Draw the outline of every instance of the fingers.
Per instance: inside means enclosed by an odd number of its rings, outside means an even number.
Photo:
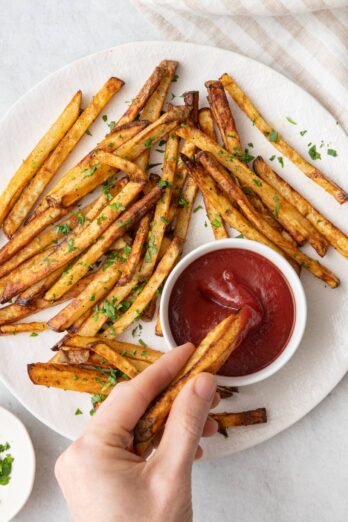
[[[203,373],[188,382],[175,400],[168,418],[162,438],[157,451],[154,457],[156,465],[165,466],[169,474],[174,473],[189,472],[196,454],[199,442],[206,424],[208,415],[215,395],[216,387],[216,378],[212,375],[207,373]],[[214,430],[213,423],[209,421],[207,427],[207,431]]]
[[[129,446],[130,437],[129,433],[133,430],[138,420],[142,416],[150,402],[170,383],[179,372],[193,352],[194,347],[190,342],[164,355],[155,363],[149,367],[132,380],[116,385],[114,389],[98,410],[88,427],[86,431],[97,433],[100,437],[102,433],[110,442],[123,447]]]

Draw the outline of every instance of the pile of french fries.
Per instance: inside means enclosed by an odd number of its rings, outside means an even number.
[[[206,81],[209,107],[200,108],[198,90],[183,94],[184,105],[165,104],[170,86],[176,78],[177,61],[164,60],[155,69],[128,107],[103,140],[47,190],[66,159],[110,100],[125,85],[122,80],[112,77],[106,82],[81,112],[82,92],[78,91],[57,119],[18,169],[0,198],[0,224],[9,240],[0,250],[0,302],[5,305],[0,309],[0,335],[40,332],[47,329],[68,333],[54,349],[56,353],[49,362],[29,365],[28,372],[32,383],[94,394],[94,404],[99,404],[119,381],[133,378],[161,356],[161,352],[117,340],[120,334],[140,319],[150,321],[154,318],[162,285],[181,256],[191,220],[194,203],[198,192],[202,193],[207,214],[216,240],[229,237],[231,227],[242,236],[268,245],[287,259],[298,273],[304,268],[333,288],[339,286],[339,278],[326,267],[300,249],[307,241],[322,258],[330,246],[348,258],[348,237],[319,212],[284,180],[259,156],[249,167],[250,157],[244,151],[226,95],[226,91],[274,147],[290,160],[307,176],[343,204],[348,198],[347,193],[301,156],[267,123],[247,96],[227,73],[218,81]],[[234,348],[243,324],[243,311],[223,321],[208,334],[178,377],[152,405],[138,424],[135,434],[135,445],[139,454],[144,454],[156,433],[163,427],[173,400],[187,380],[201,371],[217,372]],[[223,432],[227,427],[266,421],[266,412],[262,409],[238,414],[214,414]],[[26,317],[64,302],[68,304],[47,322],[20,322]],[[152,150],[163,149],[162,177],[150,174]],[[155,329],[157,335],[161,335],[160,319],[158,314]],[[226,396],[232,392],[221,390]]]

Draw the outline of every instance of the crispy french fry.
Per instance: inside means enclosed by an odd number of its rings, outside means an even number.
[[[91,345],[102,343],[106,344],[115,351],[123,356],[133,360],[137,360],[152,363],[156,362],[164,353],[147,347],[145,348],[141,346],[123,342],[116,340],[107,339],[102,336],[86,336],[74,335],[72,336],[67,336],[63,339],[63,343],[66,348],[90,348]]]
[[[195,180],[191,176],[187,181],[185,186],[182,192],[181,199],[182,203],[180,206],[178,213],[174,231],[174,237],[180,240],[181,250],[182,250],[185,242],[192,213],[193,205],[198,192],[198,188]]]
[[[92,315],[93,315],[93,310],[89,309],[80,316],[71,326],[68,330],[70,335],[70,333],[77,333],[85,321]]]
[[[186,383],[201,372],[208,371],[215,374],[235,348],[239,345],[249,321],[249,313],[247,309],[243,309],[237,314],[229,316],[216,326],[201,343],[178,376],[157,399],[153,402],[139,421],[135,429],[134,445],[137,454],[143,455],[156,434],[164,425],[173,403],[178,394]]]
[[[233,151],[237,153],[242,150],[240,138],[229,106],[223,85],[220,81],[208,81],[204,83],[208,93],[208,100],[216,122],[218,126],[222,140],[226,149],[232,152]],[[203,128],[203,132],[205,132]]]
[[[164,71],[161,66],[157,66],[152,73],[138,93],[132,101],[126,111],[122,116],[116,123],[116,127],[132,122],[139,114],[157,87],[158,87],[163,76]]]
[[[163,337],[163,333],[161,325],[160,316],[160,310],[158,310],[157,318],[155,328],[155,335],[158,336]]]
[[[239,391],[238,387],[232,387],[228,386],[218,385],[217,387],[217,391],[222,399],[229,398],[233,396],[234,394],[239,392]]]
[[[28,365],[28,374],[33,384],[40,385],[68,390],[88,393],[93,394],[101,393],[106,396],[112,391],[113,387],[108,381],[107,375],[102,375],[100,371],[89,369],[85,369],[75,365],[48,363],[36,363]],[[118,382],[124,379],[118,378]]]
[[[121,215],[119,219],[110,225],[94,244],[92,244],[89,248],[73,266],[69,272],[68,277],[61,278],[44,297],[49,300],[60,295],[63,295],[64,291],[86,274],[90,266],[98,260],[110,247],[118,238],[122,236],[139,220],[148,212],[161,196],[161,188],[155,187],[151,192],[146,195],[140,200],[135,203],[126,211]]]
[[[131,249],[130,253],[127,259],[122,268],[122,274],[118,282],[118,285],[123,285],[127,283],[131,280],[134,275],[142,257],[145,243],[149,232],[150,226],[152,219],[152,214],[149,213],[142,218],[139,224]]]
[[[69,212],[70,209],[52,208],[48,208],[38,215],[35,220],[31,221],[28,225],[23,228],[7,243],[0,249],[0,264],[2,264],[13,256],[33,239],[50,224],[54,223]]]
[[[168,212],[172,195],[172,190],[171,185],[173,184],[174,176],[178,158],[179,144],[179,139],[174,133],[168,136],[165,152],[165,158],[163,164],[162,176],[160,184],[165,186],[163,195],[156,205],[152,225],[148,235],[147,246],[142,270],[144,279],[148,278],[152,272],[157,261],[160,248],[168,223]]]
[[[264,119],[252,102],[237,84],[232,77],[225,73],[220,79],[226,89],[240,108],[275,148],[291,161],[308,177],[320,186],[337,200],[341,205],[348,200],[348,193],[331,180],[326,177],[321,171],[312,165],[289,145]]]
[[[131,362],[121,355],[117,351],[113,349],[105,343],[101,342],[90,345],[90,349],[95,352],[99,356],[104,358],[112,364],[112,365],[125,374],[130,378],[134,378],[138,373],[137,369]]]
[[[214,236],[216,240],[221,239],[228,238],[229,236],[228,232],[224,223],[219,213],[215,209],[207,198],[203,198],[208,218],[211,224]],[[199,114],[199,124],[202,131],[206,134],[212,139],[216,141],[216,136],[214,127],[214,123],[212,111],[208,108],[201,110]]]
[[[87,311],[96,305],[113,287],[116,283],[121,273],[122,267],[122,262],[116,262],[105,268],[101,267],[94,275],[94,277],[88,286],[71,302],[68,305],[52,318],[48,322],[49,327],[56,331],[64,331],[72,325]]]
[[[33,334],[37,332],[41,332],[48,329],[47,322],[30,322],[28,323],[9,324],[0,326],[0,336],[9,335],[16,335],[20,333],[25,333],[32,332]]]
[[[109,179],[111,175],[116,173],[115,169],[102,164],[95,159],[95,154],[99,151],[115,152],[121,146],[131,139],[138,133],[146,127],[147,122],[139,121],[125,125],[118,129],[113,129],[96,148],[85,157],[75,166],[64,175],[47,195],[43,203],[38,207],[50,206],[57,207],[61,206],[66,207],[74,204],[84,196]]]
[[[281,193],[284,198],[301,212],[301,214],[309,220],[312,224],[328,241],[341,255],[348,258],[348,237],[312,206],[311,203],[302,196],[275,172],[272,168],[267,165],[260,156],[254,160],[253,166],[257,174]]]
[[[52,151],[63,137],[78,117],[81,103],[82,92],[78,90],[64,110],[46,133],[41,139],[23,162],[9,182],[0,199],[0,225],[3,224],[4,220],[13,206],[16,202],[25,187],[33,177]]]
[[[148,121],[152,123],[160,117],[161,110],[162,110],[172,81],[178,64],[178,62],[171,60],[164,60],[158,65],[162,70],[162,76],[161,80],[159,84],[151,96],[146,103],[143,110],[141,114],[141,118]]]
[[[234,427],[246,426],[263,423],[267,423],[267,413],[265,408],[258,408],[258,409],[246,411],[235,413],[230,413],[226,412],[222,413],[211,413],[209,416],[218,422],[219,428],[219,432],[225,436],[228,436],[226,429]]]
[[[62,164],[96,118],[100,112],[114,94],[123,86],[124,82],[116,78],[110,78],[93,98],[82,113],[59,143],[55,149],[30,182],[24,189],[20,197],[5,220],[4,229],[10,238],[27,217],[48,184],[55,175]]]
[[[249,169],[247,165],[240,161],[234,156],[220,146],[199,130],[191,127],[180,127],[177,132],[178,135],[195,143],[199,149],[212,153],[219,162],[236,176],[240,180],[241,184],[246,186],[258,194],[267,207],[273,212],[276,218],[291,234],[300,244],[304,239],[308,239],[316,233],[313,231],[314,227],[298,212],[296,208],[291,205],[270,185],[261,179]],[[323,248],[322,254],[324,254],[324,241]]]
[[[120,334],[131,324],[140,317],[140,315],[144,310],[154,296],[156,292],[173,267],[181,251],[180,242],[176,237],[172,242],[166,253],[159,263],[155,271],[146,285],[140,294],[136,299],[128,310],[108,328],[104,331],[103,336],[110,338],[116,337]]]
[[[86,368],[90,368],[94,369],[95,367],[108,369],[113,368],[117,369],[118,368],[104,358],[93,352],[88,349],[71,349],[71,347],[64,347],[64,345],[50,361],[51,363],[74,364],[74,361]],[[127,361],[131,363],[139,373],[143,371],[152,364],[145,361],[133,359],[126,357],[124,357]]]
[[[147,181],[147,177],[144,171],[136,164],[109,152],[100,151],[95,154],[95,160],[99,162],[124,172],[128,174],[131,180],[136,181]]]

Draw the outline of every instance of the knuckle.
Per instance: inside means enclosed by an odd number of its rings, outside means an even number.
[[[182,428],[187,434],[193,438],[200,437],[202,433],[203,427],[202,417],[198,413],[194,411],[190,410],[186,414],[182,416],[181,420]]]

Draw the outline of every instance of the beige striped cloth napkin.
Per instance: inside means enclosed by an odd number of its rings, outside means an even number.
[[[318,99],[336,118],[348,132],[348,0],[131,0],[141,13],[160,30],[166,39],[187,41],[221,47],[249,56],[270,66],[295,81]]]

